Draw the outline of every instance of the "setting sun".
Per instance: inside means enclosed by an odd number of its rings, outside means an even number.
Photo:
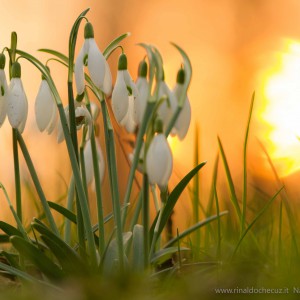
[[[265,106],[261,115],[262,119],[269,125],[269,129],[267,135],[270,141],[271,145],[269,150],[272,158],[278,169],[280,175],[285,176],[294,172],[300,168],[300,143],[299,139],[300,133],[300,49],[300,43],[288,39],[285,43],[285,49],[281,52],[277,54],[277,64],[272,67],[268,72],[265,78],[264,85],[264,90]]]

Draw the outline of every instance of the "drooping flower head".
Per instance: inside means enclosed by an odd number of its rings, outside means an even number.
[[[176,122],[174,128],[175,126],[176,133],[179,139],[183,140],[186,135],[189,128],[190,123],[191,119],[191,109],[190,102],[187,96],[186,94],[183,106]],[[177,99],[178,102],[181,94],[182,94],[185,77],[185,73],[183,68],[181,68],[178,72],[177,77],[176,84],[173,90],[173,92]]]
[[[22,133],[25,127],[26,122],[28,114],[28,103],[21,79],[21,67],[19,63],[15,62],[12,66],[12,78],[9,87],[8,91],[7,108],[7,112],[8,118],[10,123],[13,128],[17,128],[20,133]]]
[[[162,78],[158,83],[158,97],[160,100],[163,96],[167,97],[167,100],[163,102],[160,106],[158,110],[158,114],[159,118],[163,121],[163,126],[165,131],[176,109],[177,105],[177,101],[175,96],[168,86],[165,81],[164,74],[163,72],[163,76]],[[174,126],[170,134],[174,135],[175,133]]]
[[[42,75],[42,79],[36,99],[35,104],[35,116],[38,128],[42,133],[45,129],[49,135],[50,134],[51,134],[56,126],[57,112],[55,101],[52,93],[48,84],[48,83]]]
[[[156,184],[162,189],[166,188],[172,172],[173,166],[173,159],[171,150],[167,140],[163,132],[163,124],[161,120],[156,120],[156,133],[151,142],[146,155],[146,168],[150,183],[151,184]]]
[[[125,126],[126,130],[131,133],[135,131],[136,125],[135,114],[135,106],[134,104],[135,100],[138,96],[138,91],[135,84],[132,79],[127,69],[127,58],[124,53],[120,55],[118,65],[118,69],[116,81],[112,94],[112,108],[116,119],[121,125]]]
[[[136,82],[136,86],[139,92],[138,96],[135,100],[134,104],[135,108],[135,120],[139,126],[142,122],[148,98],[149,90],[149,84],[147,80],[147,71],[148,67],[146,61],[144,60],[140,62],[138,72],[138,77]]]
[[[5,71],[4,72],[6,58],[4,54],[0,54],[0,127],[2,126],[5,120],[7,113],[7,97],[8,87],[6,78]]]
[[[75,65],[75,79],[76,83],[77,93],[80,97],[83,93],[85,88],[84,71],[84,66],[87,66],[91,78],[95,85],[107,95],[111,94],[112,83],[112,79],[110,69],[108,63],[99,49],[94,39],[94,32],[92,24],[88,22],[85,26],[84,32],[84,36],[85,40],[83,45],[76,60]]]
[[[86,140],[90,140],[89,139],[91,135],[93,123],[91,115],[85,106],[80,106],[78,105],[75,109],[75,119],[77,131],[78,130],[82,128],[82,126],[87,126],[87,131]],[[58,127],[58,131],[57,142],[60,143],[65,139],[64,135],[61,122],[59,122]],[[67,106],[64,110],[66,116],[67,122],[68,127],[69,125],[69,107]]]

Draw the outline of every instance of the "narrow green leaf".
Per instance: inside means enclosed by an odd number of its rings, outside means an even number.
[[[0,244],[3,243],[9,243],[9,235],[4,234],[0,234]]]
[[[2,256],[6,258],[6,259],[12,267],[19,269],[20,267],[18,263],[17,264],[18,256],[18,255],[6,252],[7,251],[1,251],[0,254],[0,256]]]
[[[170,247],[162,249],[154,253],[151,258],[151,264],[161,264],[172,257],[177,251],[178,253],[178,248],[177,246],[175,247]],[[181,247],[180,246],[180,251],[187,251],[191,250],[189,248]]]
[[[266,204],[256,216],[253,221],[249,224],[247,228],[241,236],[241,237],[238,242],[233,253],[232,258],[234,257],[245,236],[258,220],[265,212],[270,206],[276,198],[280,192],[284,189],[284,186],[280,188],[280,190],[275,193],[275,194]]]
[[[63,243],[57,243],[57,240],[45,235],[41,235],[41,238],[51,251],[57,259],[61,266],[63,271],[72,275],[77,274],[83,274],[81,273],[87,274],[87,270],[88,271],[83,262],[78,256],[74,254],[72,248],[71,250],[66,247],[61,244]]]
[[[13,245],[17,250],[20,254],[32,262],[32,263],[38,267],[41,272],[45,274],[48,278],[57,280],[58,279],[62,279],[63,275],[64,275],[61,269],[55,264],[42,252],[37,248],[22,238],[17,236],[13,236],[9,239]]]
[[[52,55],[57,57],[65,63],[68,64],[69,60],[67,56],[63,54],[62,53],[55,50],[43,48],[38,50],[38,51],[44,52]]]
[[[107,46],[103,52],[104,57],[107,59],[108,59],[108,58],[121,41],[127,37],[131,35],[130,34],[128,31],[127,33],[125,33],[116,38]]]
[[[144,230],[142,225],[136,224],[133,229],[133,240],[132,245],[133,249],[132,262],[134,270],[135,271],[140,272],[144,270],[144,241],[143,230]]]
[[[213,221],[218,219],[218,218],[227,214],[228,214],[228,211],[224,211],[217,215],[216,215],[209,217],[202,221],[192,226],[178,235],[178,236],[169,241],[163,248],[168,248],[179,240],[185,237],[196,230],[204,226]]]
[[[66,208],[54,202],[48,201],[49,207],[60,213],[62,215],[68,219],[72,222],[76,224],[77,222],[76,215],[72,212]]]
[[[11,225],[3,221],[0,221],[0,229],[9,236],[13,236],[14,235],[18,236],[23,237],[22,233],[17,229]]]
[[[243,232],[245,227],[246,219],[247,198],[247,146],[249,134],[250,126],[251,119],[253,110],[255,95],[255,91],[252,96],[247,124],[244,142],[243,153],[243,185],[242,204],[242,209],[241,228],[241,232]]]
[[[177,185],[170,194],[166,203],[164,210],[162,214],[161,220],[158,232],[158,236],[160,235],[164,228],[181,194],[186,187],[189,183],[190,181],[197,173],[206,163],[207,162],[203,162],[197,166],[188,173]]]
[[[242,218],[241,211],[236,194],[235,189],[232,178],[228,163],[226,157],[221,141],[219,137],[218,136],[218,141],[220,152],[223,162],[226,174],[227,181],[229,186],[230,194],[231,201],[235,209],[238,216],[239,221],[241,221],[241,216]]]

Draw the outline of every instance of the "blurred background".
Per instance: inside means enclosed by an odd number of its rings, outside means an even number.
[[[126,1],[114,0],[67,0],[63,1],[53,0],[1,0],[0,48],[10,45],[10,33],[15,30],[18,35],[18,48],[28,52],[46,62],[48,56],[38,52],[38,48],[51,48],[67,54],[69,33],[74,21],[81,11],[90,6],[88,18],[94,25],[96,39],[101,51],[112,39],[125,32],[131,32],[131,36],[122,43],[128,57],[130,73],[136,78],[138,63],[146,53],[135,44],[142,42],[154,44],[159,48],[164,59],[166,80],[170,87],[174,87],[177,71],[181,63],[181,57],[169,42],[175,42],[187,52],[193,65],[193,75],[189,93],[192,109],[192,118],[190,130],[184,141],[171,140],[171,144],[175,158],[173,187],[193,166],[195,135],[195,125],[199,125],[200,160],[208,160],[207,165],[201,172],[200,194],[203,201],[208,197],[214,161],[218,151],[217,135],[222,141],[239,194],[241,189],[239,183],[242,172],[243,143],[252,93],[256,92],[249,142],[249,183],[256,188],[261,187],[275,189],[271,169],[258,141],[263,144],[271,157],[280,176],[291,186],[300,179],[297,171],[300,166],[300,103],[300,2],[296,0],[192,0],[182,1],[160,0],[146,1],[130,0]],[[23,68],[22,78],[29,102],[29,118],[23,135],[48,199],[56,200],[65,195],[70,176],[70,168],[67,158],[65,144],[56,144],[56,134],[50,136],[38,132],[34,117],[34,102],[40,82],[40,75],[34,67],[24,60],[20,60]],[[10,196],[14,201],[11,129],[7,120],[0,130],[0,180],[8,189]],[[64,67],[50,61],[50,68],[63,100],[67,99],[67,73]],[[32,184],[22,157],[22,179],[29,184],[23,187],[24,201],[28,203],[27,211],[28,221],[36,213],[32,208]],[[119,164],[121,171],[121,194],[123,195],[128,168],[122,152],[118,147]],[[0,219],[7,218],[8,211],[1,193],[0,198]],[[118,55],[116,52],[108,61],[115,79]],[[225,190],[226,186],[222,176],[224,167],[220,167],[219,187]],[[182,202],[182,214],[189,215],[189,203]],[[77,42],[77,52],[83,41],[82,27]],[[108,191],[108,180],[106,175],[103,189]],[[296,198],[298,189],[293,189]],[[110,209],[107,202],[106,212]]]

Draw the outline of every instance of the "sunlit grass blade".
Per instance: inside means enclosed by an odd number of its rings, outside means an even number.
[[[219,216],[216,215],[209,217],[202,221],[190,227],[186,230],[181,233],[180,234],[169,241],[163,246],[163,248],[167,248],[171,246],[176,243],[177,243],[177,241],[182,239],[196,230],[221,217],[228,214],[228,211],[224,211],[220,213]]]
[[[227,160],[222,143],[219,137],[218,136],[218,141],[221,157],[223,161],[224,166],[227,180],[229,188],[230,194],[230,198],[233,205],[237,214],[238,218],[238,219],[241,223],[242,214],[241,211],[236,194],[235,189],[232,178],[231,174]]]
[[[232,258],[234,257],[245,236],[246,236],[249,231],[255,224],[258,220],[266,211],[270,206],[276,198],[284,188],[283,186],[279,191],[277,191],[275,195],[267,202],[261,210],[255,217],[251,223],[250,223],[246,229],[242,234],[236,246],[234,252],[233,250]]]
[[[218,171],[219,159],[219,154],[217,154],[215,161],[213,170],[212,181],[210,189],[209,197],[205,213],[206,218],[212,214],[212,212],[215,196],[215,189],[217,182]],[[210,223],[208,226],[206,227],[205,238],[205,247],[208,247],[210,234],[212,230]],[[212,237],[215,237],[213,236],[215,235],[211,234]]]
[[[290,201],[288,197],[287,193],[285,189],[283,189],[283,192],[279,194],[283,202],[288,217],[289,225],[291,231],[292,243],[294,250],[298,257],[299,254],[297,240],[296,235],[297,237],[297,226],[295,218],[292,210],[290,206]],[[263,144],[258,140],[259,144],[267,158],[269,164],[276,180],[277,186],[277,188],[280,188],[280,186],[284,185],[278,174],[270,156]]]
[[[43,49],[39,49],[38,51],[50,54],[57,57],[58,58],[63,62],[68,64],[69,60],[67,56],[58,51],[50,49],[42,48]]]
[[[244,142],[243,153],[243,185],[242,202],[242,206],[241,227],[241,233],[244,231],[246,220],[247,198],[247,146],[249,134],[251,118],[252,116],[254,102],[255,96],[255,92],[253,92],[250,107],[249,113],[246,130]]]

